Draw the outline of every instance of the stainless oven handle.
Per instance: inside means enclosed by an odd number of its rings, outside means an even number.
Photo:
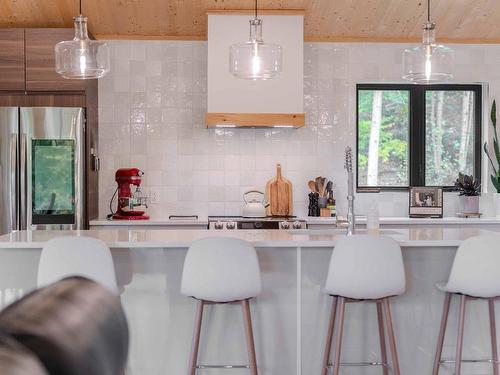
[[[26,230],[28,225],[27,220],[27,193],[28,189],[27,185],[27,135],[24,133],[22,133],[20,139],[20,172],[20,187],[19,191],[20,197],[19,196],[20,201],[19,208],[20,206],[19,217],[20,223],[19,228],[22,230]]]

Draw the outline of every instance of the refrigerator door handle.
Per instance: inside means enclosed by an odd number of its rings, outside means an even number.
[[[19,205],[20,209],[19,211],[20,229],[25,231],[27,228],[27,185],[26,187],[27,181],[27,136],[25,132],[21,130],[20,143],[20,180],[20,189],[19,187],[20,201]]]
[[[10,192],[12,192],[10,195],[10,208],[12,224],[12,229],[15,230],[19,229],[20,219],[18,210],[19,200],[18,183],[19,185],[19,172],[17,167],[18,161],[18,148],[19,144],[18,139],[18,134],[12,132],[10,142],[10,163],[11,161],[10,170]]]
[[[100,159],[96,152],[95,148],[93,147],[90,148],[90,153],[92,160],[91,167],[92,171],[98,172],[100,169]]]

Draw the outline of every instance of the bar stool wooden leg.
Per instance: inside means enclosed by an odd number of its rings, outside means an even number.
[[[340,369],[340,364],[341,350],[342,340],[343,328],[345,308],[345,297],[338,297],[339,306],[338,329],[337,328],[335,343],[335,353],[334,362],[333,375],[339,375]]]
[[[197,300],[194,331],[193,333],[192,344],[191,352],[189,362],[189,370],[188,375],[195,375],[197,363],[199,346],[200,342],[200,338],[202,322],[204,305],[204,301],[200,300]]]
[[[493,375],[499,375],[498,362],[498,351],[497,347],[496,326],[495,316],[494,299],[489,297],[488,301],[489,309],[490,325],[491,339],[493,367]]]
[[[251,375],[258,375],[255,350],[253,333],[250,308],[249,304],[249,300],[244,300],[240,302],[242,307],[245,329],[247,345],[247,350],[249,359],[249,363],[250,371]]]
[[[382,306],[380,302],[376,303],[378,322],[379,335],[380,343],[381,355],[383,366],[383,375],[387,375],[389,374],[388,370],[388,366],[386,346],[384,326]]]
[[[445,297],[441,322],[438,338],[434,363],[432,375],[438,375],[439,371],[442,354],[443,347],[449,313],[451,298],[451,293],[445,293]]]
[[[401,373],[398,359],[396,343],[390,306],[388,298],[384,298],[382,302],[384,307],[385,317],[387,328],[390,347],[392,360],[392,364],[394,375],[400,375]]]
[[[337,297],[332,296],[332,301],[328,329],[326,337],[326,341],[324,355],[322,371],[321,375],[328,375],[328,367],[331,350],[333,336],[334,330],[335,319],[337,303]]]
[[[467,296],[461,294],[460,299],[459,316],[457,341],[456,350],[455,375],[460,375],[461,373],[462,351],[464,331],[465,316],[466,300]]]

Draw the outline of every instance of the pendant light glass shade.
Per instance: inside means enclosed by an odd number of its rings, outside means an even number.
[[[69,41],[63,41],[56,44],[55,49],[56,70],[62,77],[70,79],[94,79],[103,77],[110,69],[110,57],[109,48],[105,42],[91,40],[88,35],[87,26],[87,18],[80,15],[74,18],[75,36],[73,40]]]
[[[234,77],[242,79],[261,80],[274,79],[282,70],[282,50],[281,45],[264,43],[262,37],[262,19],[255,18],[250,20],[250,37],[248,42],[233,44],[230,48],[230,71]]]
[[[403,79],[419,84],[429,84],[453,80],[454,50],[445,46],[436,44],[435,37],[435,24],[431,22],[427,22],[424,26],[423,41],[421,45],[410,49],[406,49],[403,53]]]

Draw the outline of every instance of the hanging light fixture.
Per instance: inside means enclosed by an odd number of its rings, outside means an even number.
[[[248,42],[239,43],[231,45],[230,50],[230,71],[234,77],[242,79],[261,80],[273,79],[282,71],[282,50],[281,45],[265,43],[262,38],[262,19],[258,19],[257,8],[257,0],[255,0],[255,14],[254,18],[250,20],[250,37]]]
[[[87,26],[87,18],[82,15],[82,4],[79,0],[79,15],[74,18],[75,36],[73,40],[56,43],[55,50],[56,72],[66,79],[94,79],[103,77],[110,69],[110,58],[109,49],[106,43],[101,41],[91,40],[88,35]]]
[[[403,53],[403,79],[419,84],[427,84],[447,81],[453,79],[453,70],[454,50],[445,46],[436,44],[435,35],[435,23],[431,21],[430,12],[430,0],[427,0],[427,21],[423,26],[423,40],[421,45],[410,49],[406,49]]]

